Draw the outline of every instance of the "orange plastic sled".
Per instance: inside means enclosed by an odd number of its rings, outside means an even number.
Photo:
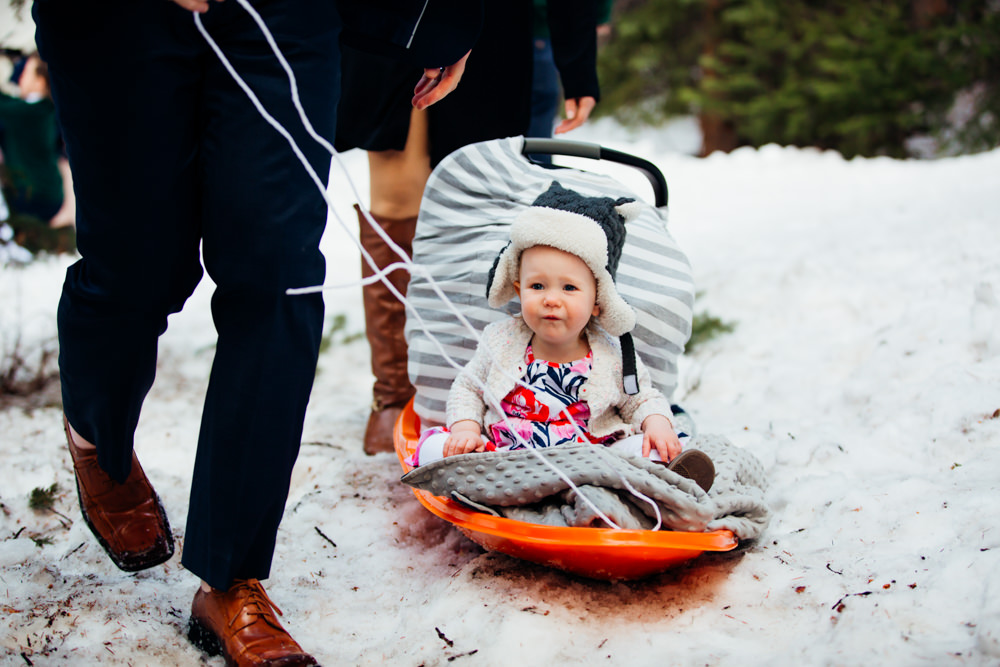
[[[605,528],[558,527],[522,522],[472,511],[449,499],[416,489],[414,493],[421,504],[434,514],[452,523],[472,540],[487,549],[591,578],[610,580],[638,579],[655,574],[696,557],[706,551],[730,551],[739,543],[730,530],[699,533],[673,531],[619,530]],[[411,400],[396,423],[394,431],[394,446],[404,471],[412,470],[403,461],[414,452],[420,434],[420,423]]]

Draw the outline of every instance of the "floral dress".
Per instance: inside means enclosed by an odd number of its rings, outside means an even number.
[[[500,402],[507,419],[488,426],[488,436],[496,448],[513,450],[525,448],[525,442],[535,449],[583,441],[573,423],[582,430],[587,441],[603,443],[609,438],[597,439],[586,432],[590,411],[587,403],[579,398],[579,390],[591,373],[593,355],[590,350],[583,359],[565,363],[555,363],[535,358],[530,344],[525,351],[526,372],[520,380],[531,389],[518,385]]]

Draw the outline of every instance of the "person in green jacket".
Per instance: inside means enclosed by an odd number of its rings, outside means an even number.
[[[59,212],[64,200],[63,178],[59,170],[58,131],[53,103],[50,94],[47,67],[37,54],[32,54],[27,60],[18,81],[19,98],[0,93],[0,126],[2,130],[2,172],[3,192],[12,214],[31,216],[47,223]]]

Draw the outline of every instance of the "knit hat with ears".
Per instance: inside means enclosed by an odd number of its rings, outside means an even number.
[[[489,306],[499,308],[518,296],[512,282],[518,279],[520,258],[523,250],[540,245],[549,246],[577,256],[590,268],[595,277],[597,289],[596,301],[601,311],[595,320],[611,335],[621,337],[626,379],[626,391],[634,394],[638,386],[630,387],[630,380],[635,383],[634,352],[630,332],[635,326],[635,312],[619,294],[614,281],[626,235],[625,223],[640,214],[643,205],[629,198],[587,197],[565,188],[557,181],[553,181],[548,190],[540,195],[531,206],[517,216],[510,229],[510,242],[501,250],[490,271],[487,283],[487,297]]]

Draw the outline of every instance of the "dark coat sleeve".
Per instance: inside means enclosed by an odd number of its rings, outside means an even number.
[[[561,80],[566,98],[576,98],[590,96],[599,101],[600,93],[596,68],[597,40],[596,34],[597,18],[596,0],[548,0],[548,22],[551,38],[554,58]]]
[[[343,24],[341,41],[356,49],[395,58],[423,68],[448,66],[458,61],[475,43],[482,28],[483,14],[483,0],[339,0],[338,7]]]

